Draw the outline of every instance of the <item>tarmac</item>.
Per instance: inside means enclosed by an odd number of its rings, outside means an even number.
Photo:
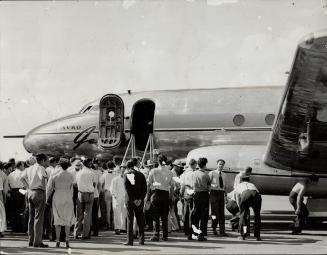
[[[32,248],[27,246],[28,243],[27,236],[23,234],[14,234],[10,232],[5,232],[5,237],[0,239],[0,254],[74,254],[78,255],[87,254],[139,254],[168,254],[172,255],[183,254],[287,254],[327,254],[327,223],[323,223],[307,226],[301,235],[291,235],[290,225],[294,216],[293,212],[284,197],[278,197],[269,200],[269,205],[263,203],[262,214],[262,228],[261,233],[262,241],[256,241],[252,234],[247,240],[238,240],[239,234],[231,230],[228,219],[226,222],[226,228],[228,237],[219,237],[213,235],[209,223],[208,240],[203,242],[195,241],[197,240],[188,241],[182,232],[174,232],[170,234],[167,242],[162,241],[156,242],[148,241],[152,234],[151,232],[146,232],[146,242],[144,246],[140,246],[136,239],[133,246],[124,246],[123,244],[126,240],[126,234],[115,235],[113,231],[101,231],[98,237],[93,237],[89,240],[71,239],[71,249],[66,249],[63,242],[60,248],[55,248],[55,242],[44,241],[50,248]],[[276,203],[281,210],[276,210]]]

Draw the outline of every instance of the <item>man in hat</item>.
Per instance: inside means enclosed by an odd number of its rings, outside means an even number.
[[[132,160],[128,160],[126,164],[126,168],[124,175],[124,184],[126,192],[126,200],[125,200],[127,211],[127,242],[123,245],[133,245],[133,230],[134,214],[136,219],[139,230],[139,244],[144,246],[144,215],[143,211],[144,205],[144,199],[146,195],[147,188],[146,181],[144,175],[140,172],[134,169],[135,164]]]
[[[24,171],[21,176],[21,180],[25,187],[29,189],[28,193],[29,211],[29,223],[28,227],[29,237],[29,246],[44,248],[48,247],[48,245],[43,244],[42,239],[43,226],[46,195],[45,193],[46,189],[46,185],[47,175],[45,169],[49,164],[47,155],[41,153],[36,155],[36,159],[37,163],[32,166]]]
[[[254,214],[254,235],[258,241],[260,241],[261,215],[260,215],[262,200],[258,190],[254,184],[249,182],[250,178],[245,174],[241,176],[241,183],[234,189],[235,195],[235,199],[240,211],[239,231],[241,235],[241,239],[245,240],[246,234],[249,230],[247,226],[249,225],[247,221],[249,220],[247,216],[250,208],[252,207]]]

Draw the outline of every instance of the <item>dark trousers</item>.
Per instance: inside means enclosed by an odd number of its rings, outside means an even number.
[[[107,218],[107,213],[105,200],[104,195],[105,192],[103,191],[99,193],[99,204],[101,215],[101,225],[103,229],[107,229],[109,226]]]
[[[149,207],[146,211],[145,209],[145,222],[148,227],[148,230],[153,230],[153,208],[151,204],[150,205]]]
[[[11,210],[10,208],[11,213],[12,231],[15,232],[25,232],[24,229],[24,221],[25,201],[25,196],[20,193],[18,189],[12,189],[11,192],[11,199],[12,197],[11,204]]]
[[[29,208],[28,193],[26,193],[25,196],[25,201],[24,216],[24,232],[28,232],[29,218]]]
[[[252,208],[254,213],[254,236],[258,238],[259,236],[260,238],[261,219],[261,215],[260,214],[262,201],[261,196],[257,191],[253,190],[246,190],[241,194],[240,205],[240,214],[239,231],[243,237],[248,233],[244,233],[243,227],[248,226],[249,216],[248,218],[249,209]],[[251,231],[248,228],[247,232]]]
[[[167,191],[159,190],[155,190],[152,195],[151,198],[151,205],[153,209],[153,216],[155,224],[154,229],[154,236],[159,237],[160,227],[160,220],[161,218],[162,225],[163,237],[166,238],[168,237],[168,223],[169,203],[169,192]]]
[[[301,205],[301,206],[299,214],[297,214],[295,219],[294,221],[294,225],[293,232],[296,233],[301,233],[302,230],[305,224],[305,222],[308,216],[309,216],[309,212],[306,206],[302,200]],[[297,210],[297,198],[298,194],[295,192],[291,192],[289,196],[289,200],[295,211]]]
[[[133,242],[133,232],[134,214],[136,219],[136,220],[139,230],[139,242],[144,242],[144,220],[145,222],[143,209],[144,205],[144,204],[143,200],[142,202],[139,206],[135,206],[134,201],[127,201],[126,205],[127,211],[127,242],[130,244],[134,243]]]
[[[184,231],[185,235],[189,236],[192,235],[191,220],[191,213],[193,209],[194,201],[193,202],[193,197],[187,197],[189,198],[184,198],[183,209],[183,213]]]
[[[46,204],[45,207],[44,219],[43,232],[47,239],[48,238],[52,235],[52,205],[48,204]]]
[[[211,212],[212,218],[212,227],[215,232],[216,229],[219,222],[219,226],[220,234],[224,234],[225,232],[225,192],[221,190],[211,190],[210,195]]]
[[[94,236],[98,236],[99,228],[99,220],[98,216],[99,206],[99,197],[95,198],[94,199],[92,209],[92,226],[93,234]]]
[[[29,235],[29,243],[36,245],[38,245],[42,243],[42,239],[43,225],[44,219],[45,201],[46,197],[45,196],[45,191],[41,190],[31,190],[28,192],[29,210],[29,223],[28,227]]]
[[[209,214],[209,193],[205,191],[201,192],[195,192],[194,197],[194,206],[191,215],[191,223],[198,228],[199,228],[199,222],[200,224],[200,229],[202,233],[199,235],[206,236],[207,234],[207,226]]]
[[[73,196],[74,212],[76,218],[77,216],[76,208],[78,195],[78,190],[77,186],[73,186]]]

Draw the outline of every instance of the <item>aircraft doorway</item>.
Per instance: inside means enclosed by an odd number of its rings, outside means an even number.
[[[131,119],[131,133],[134,134],[135,138],[135,146],[136,150],[139,150],[144,151],[149,137],[150,133],[153,133],[154,118],[155,104],[153,101],[147,99],[143,99],[135,103],[132,110]]]

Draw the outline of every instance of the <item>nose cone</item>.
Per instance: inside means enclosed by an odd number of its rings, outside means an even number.
[[[48,139],[49,135],[54,134],[56,133],[57,129],[56,121],[54,121],[38,126],[27,133],[24,138],[23,143],[24,148],[30,153],[46,153],[47,151],[46,149],[49,145],[50,144]]]

